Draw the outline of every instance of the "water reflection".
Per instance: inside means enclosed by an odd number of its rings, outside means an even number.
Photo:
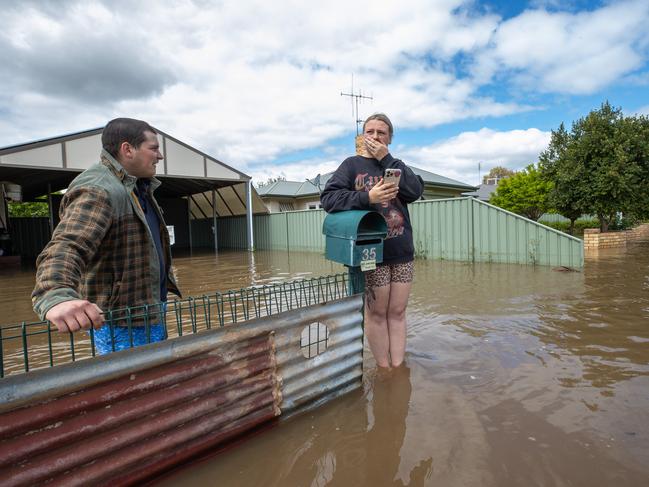
[[[389,378],[378,375],[370,353],[366,351],[364,388],[312,412],[294,418],[203,463],[180,472],[162,482],[167,485],[399,485],[505,486],[535,485],[644,486],[649,478],[649,305],[649,244],[600,253],[587,260],[583,272],[560,272],[550,268],[513,265],[468,264],[444,261],[418,261],[408,315],[407,366]],[[226,252],[176,257],[175,264],[183,289],[187,295],[341,272],[344,268],[326,262],[320,254],[293,252]],[[0,272],[0,305],[19,319],[33,319],[28,296],[33,284],[33,270],[17,277]]]

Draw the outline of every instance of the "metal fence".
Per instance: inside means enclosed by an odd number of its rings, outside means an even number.
[[[583,242],[579,239],[498,207],[473,198],[454,198],[452,199],[419,202],[411,205],[414,242],[417,256],[426,258],[473,262],[501,263],[558,266],[564,266],[572,268],[582,268],[584,260]]]
[[[470,262],[493,262],[574,267],[583,268],[583,242],[567,234],[476,199],[466,197],[420,201],[409,206],[417,256],[432,259],[443,259]],[[254,220],[255,248],[261,250],[286,250],[323,252],[325,239],[322,233],[322,226],[325,216],[324,210],[304,210],[264,215],[255,215]],[[217,219],[217,237],[219,249],[247,249],[246,217],[228,217]],[[192,226],[193,238],[197,246],[213,247],[212,219],[193,221]],[[32,252],[40,249],[43,243],[37,243]]]
[[[415,248],[417,257],[470,262],[486,262],[576,267],[583,268],[583,242],[572,236],[474,198],[465,197],[420,201],[409,205]],[[273,250],[282,249],[323,252],[325,239],[321,232],[325,215],[324,210],[307,210],[281,213],[255,217],[255,232],[256,248]]]
[[[220,326],[214,329],[100,357],[61,367],[8,377],[0,381],[0,434],[4,452],[0,459],[0,475],[2,486],[49,485],[83,486],[90,485],[127,486],[150,481],[163,472],[228,442],[248,432],[311,409],[362,386],[363,341],[362,314],[363,301],[360,294],[248,321],[242,326]],[[288,286],[278,302],[296,306],[310,299],[320,300],[327,296],[327,279],[310,286]],[[298,297],[304,289],[304,299]]]
[[[349,295],[349,278],[346,273],[326,276],[215,293],[171,301],[166,305],[166,311],[162,312],[162,305],[142,306],[109,311],[105,315],[109,327],[118,322],[128,327],[130,335],[133,323],[141,323],[146,327],[160,321],[165,324],[169,338],[196,333],[203,330],[235,324],[255,318],[274,315],[286,311],[342,298]],[[3,324],[0,328],[0,377],[21,373],[40,368],[50,367],[95,356],[94,332],[61,334],[48,321]]]

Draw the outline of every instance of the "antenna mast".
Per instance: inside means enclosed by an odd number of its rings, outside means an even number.
[[[352,106],[352,115],[355,119],[356,131],[356,135],[359,135],[359,126],[364,120],[359,119],[358,110],[359,100],[366,99],[373,100],[373,96],[367,96],[362,94],[362,90],[357,93],[354,93],[354,84],[353,73],[350,93],[346,93],[340,92],[341,96],[349,96],[351,100]]]

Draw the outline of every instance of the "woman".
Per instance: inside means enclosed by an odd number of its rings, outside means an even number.
[[[406,310],[414,272],[414,249],[410,217],[406,205],[420,198],[423,191],[423,180],[400,160],[394,158],[389,152],[387,146],[392,142],[393,126],[386,114],[378,113],[368,117],[363,126],[364,144],[368,154],[349,157],[343,162],[327,183],[321,197],[322,206],[328,213],[349,210],[374,210],[380,212],[386,220],[388,229],[383,251],[383,262],[373,271],[366,272],[366,286],[368,298],[365,307],[366,332],[371,350],[379,367],[398,367],[404,360],[406,337]],[[383,177],[387,168],[401,169],[398,185],[384,181]]]

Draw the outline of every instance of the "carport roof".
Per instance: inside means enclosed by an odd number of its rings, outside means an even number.
[[[48,193],[48,187],[54,192],[68,187],[71,181],[86,168],[80,167],[66,167],[66,148],[68,143],[79,141],[86,144],[85,150],[94,145],[96,136],[102,133],[103,127],[66,135],[0,148],[0,181],[6,181],[20,185],[22,189],[23,200],[28,201]],[[177,154],[175,163],[176,167],[188,167],[181,158],[184,154],[201,170],[201,162],[204,166],[203,175],[189,174],[170,174],[165,161],[161,161],[157,176],[163,184],[155,193],[161,197],[173,197],[186,196],[245,182],[251,180],[249,176],[196,149],[155,128],[162,140],[162,145],[168,152],[172,144]],[[45,166],[36,161],[27,163],[28,153],[36,153],[35,149],[47,150],[54,149],[54,154],[58,156],[57,144],[61,147],[61,163],[46,161]],[[99,160],[100,145],[94,153],[93,159],[88,161],[89,165]],[[165,158],[170,154],[164,152]],[[84,143],[81,139],[88,139]]]

